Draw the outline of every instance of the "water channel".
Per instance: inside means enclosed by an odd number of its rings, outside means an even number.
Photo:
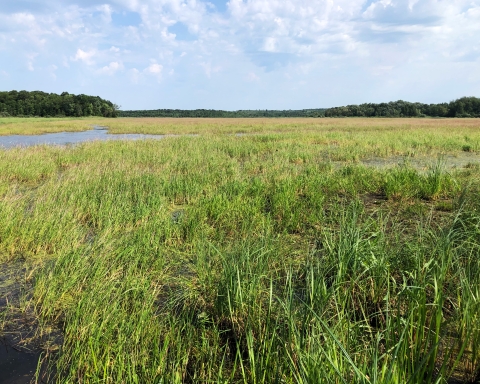
[[[122,140],[162,139],[166,135],[140,134],[108,134],[108,127],[94,126],[92,130],[77,132],[68,132],[50,133],[38,135],[18,135],[0,136],[0,148],[5,148],[24,147],[38,145],[68,145],[91,141]]]

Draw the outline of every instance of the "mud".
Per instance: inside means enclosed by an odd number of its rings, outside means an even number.
[[[427,171],[439,165],[446,170],[452,170],[478,166],[480,165],[480,154],[472,152],[460,152],[455,154],[448,154],[436,156],[418,156],[414,157],[394,156],[384,158],[378,157],[374,157],[362,159],[360,163],[366,166],[373,167],[379,169],[386,169],[395,167],[401,165],[409,166],[419,171]]]
[[[53,360],[55,354],[62,342],[62,334],[59,329],[52,327],[48,329],[40,328],[38,321],[33,309],[27,304],[31,296],[32,285],[28,278],[28,269],[22,261],[0,264],[0,384],[48,383],[48,363]]]

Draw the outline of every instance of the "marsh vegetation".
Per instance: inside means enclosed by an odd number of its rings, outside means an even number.
[[[50,342],[46,347],[53,358],[43,360],[51,374],[48,382],[78,383],[478,383],[480,366],[480,177],[480,120],[442,120],[293,119],[289,120],[168,119],[0,120],[0,134],[88,129],[90,125],[108,125],[112,133],[196,134],[158,140],[93,142],[70,147],[46,146],[0,150],[0,262],[12,266],[21,261],[25,294],[18,304],[1,307],[0,331],[11,324],[14,312],[35,315],[35,336],[42,337],[55,327],[63,333],[56,353]],[[361,163],[366,159],[389,159],[393,156],[403,160],[384,168]],[[471,161],[454,168],[446,165],[445,158],[472,156]],[[420,157],[425,160],[422,170],[411,164]]]

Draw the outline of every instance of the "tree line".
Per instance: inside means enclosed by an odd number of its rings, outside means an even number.
[[[326,109],[324,113],[325,117],[428,117],[480,117],[480,98],[472,97],[463,97],[449,103],[429,104],[407,102],[402,100],[386,103],[367,103],[359,105],[350,105]]]
[[[264,117],[323,117],[325,109],[284,110],[246,110],[230,111],[207,109],[184,110],[178,109],[159,109],[155,110],[136,110],[118,111],[118,117],[160,117],[183,118],[241,118]]]
[[[480,117],[480,99],[475,97],[464,97],[448,103],[430,104],[418,103],[414,103],[401,100],[387,103],[367,103],[359,105],[350,105],[325,109],[283,110],[245,110],[231,111],[202,109],[190,110],[172,109],[140,110],[118,111],[118,117],[189,117],[193,118],[200,117],[204,118],[209,117],[213,118],[220,117],[230,118],[253,117]]]
[[[446,103],[433,104],[413,103],[401,100],[385,103],[366,103],[358,105],[350,105],[325,109],[281,110],[244,110],[230,111],[207,109],[184,110],[180,109],[132,110],[120,111],[118,106],[109,101],[96,96],[76,95],[65,92],[59,95],[54,93],[47,93],[39,91],[11,91],[7,92],[0,92],[0,117],[14,116],[67,117],[101,116],[106,117],[165,117],[214,118],[291,117],[480,117],[480,98],[472,97],[465,97]]]
[[[6,117],[10,116],[19,117],[28,117],[32,116],[45,117],[80,117],[93,116],[116,117],[118,112],[118,106],[109,101],[96,96],[90,96],[82,94],[76,95],[65,92],[59,95],[54,93],[47,93],[39,91],[11,91],[7,92],[0,92],[0,116]]]

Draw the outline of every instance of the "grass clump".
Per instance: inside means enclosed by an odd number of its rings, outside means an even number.
[[[456,190],[458,191],[458,187],[455,183],[450,174],[446,171],[442,160],[438,160],[434,165],[430,167],[424,174],[405,163],[387,172],[383,186],[383,191],[388,199],[410,199],[415,198],[427,200],[434,200],[452,193]]]

